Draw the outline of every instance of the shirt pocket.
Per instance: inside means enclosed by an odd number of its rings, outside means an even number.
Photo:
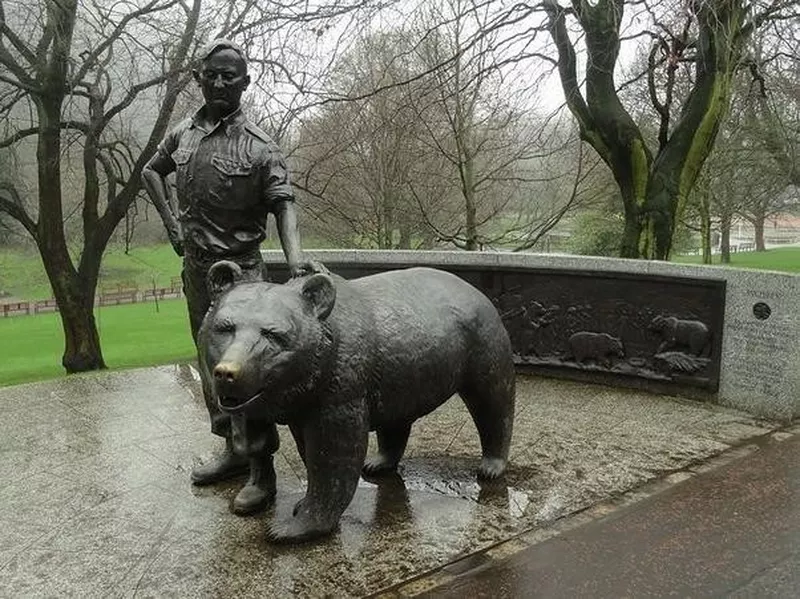
[[[176,184],[180,196],[183,196],[189,182],[190,174],[190,163],[193,152],[189,150],[177,149],[171,154],[171,157],[175,163],[176,167]]]
[[[225,155],[215,154],[210,158],[214,173],[214,178],[211,182],[209,192],[212,203],[232,209],[244,209],[258,202],[256,191],[256,182],[257,168],[253,163],[245,160],[231,158]]]

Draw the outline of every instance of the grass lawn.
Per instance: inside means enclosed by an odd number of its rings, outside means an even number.
[[[150,246],[133,247],[126,255],[122,247],[113,245],[108,248],[103,257],[98,284],[98,294],[102,288],[113,288],[120,286],[148,289],[155,287],[169,287],[171,279],[180,275],[182,259],[175,254],[170,244],[159,244]],[[38,252],[32,248],[25,250],[10,248],[0,248],[0,302],[3,294],[21,301],[52,298],[52,292]],[[280,247],[276,240],[270,240],[261,245],[265,249],[276,249]],[[306,247],[326,247],[325,243],[306,240]]]
[[[160,301],[158,313],[153,302],[96,308],[95,314],[100,333],[103,356],[109,369],[162,364],[195,359],[184,300]],[[0,318],[0,343],[5,350],[0,369],[0,386],[58,377],[65,374],[61,362],[64,346],[60,315],[53,313],[35,315]],[[182,258],[175,255],[169,243],[151,246],[135,247],[127,254],[120,247],[110,246],[104,255],[97,289],[136,285],[140,289],[169,286],[171,278],[180,276]],[[0,248],[0,303],[5,295],[19,301],[51,298],[52,293],[39,256],[35,249],[28,250]],[[261,247],[279,247],[276,240]]]
[[[98,287],[112,287],[121,284],[125,286],[136,286],[140,289],[158,287],[169,287],[171,278],[180,276],[182,262],[182,258],[176,255],[169,244],[158,245],[132,248],[128,254],[120,249],[112,249],[104,254]]]
[[[772,249],[762,252],[744,252],[731,254],[731,262],[728,266],[736,268],[743,268],[789,272],[800,272],[800,247],[793,246]],[[701,264],[702,256],[675,256],[672,261],[684,263]],[[720,265],[720,255],[713,255],[712,259],[713,265]]]
[[[101,337],[104,358],[108,368],[123,368],[189,361],[194,359],[195,353],[190,333],[185,303],[183,300],[160,301],[158,313],[153,302],[96,308],[95,314]],[[0,318],[0,343],[6,350],[0,365],[0,386],[58,377],[64,375],[61,360],[63,352],[63,335],[59,314],[50,313],[31,316]]]
[[[171,278],[179,276],[181,269],[181,258],[174,254],[169,244],[132,248],[128,255],[119,247],[110,247],[104,255],[98,285],[98,290],[104,287],[129,286],[137,286],[141,289],[156,287],[169,287]],[[20,300],[29,300],[52,298],[52,292],[37,250],[0,249],[0,291]]]

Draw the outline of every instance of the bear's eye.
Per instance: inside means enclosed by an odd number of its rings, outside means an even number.
[[[214,332],[222,334],[229,334],[235,332],[235,325],[230,322],[223,321],[218,323],[214,326]]]
[[[261,333],[262,337],[275,343],[281,346],[287,345],[287,338],[284,334],[274,330],[268,329],[261,329]]]

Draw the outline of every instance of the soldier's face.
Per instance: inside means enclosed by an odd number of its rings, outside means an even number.
[[[200,86],[206,105],[223,115],[233,112],[240,106],[241,96],[249,84],[250,78],[246,72],[246,66],[242,58],[234,51],[230,49],[223,49],[216,52],[202,62],[201,70],[194,70],[194,77]]]

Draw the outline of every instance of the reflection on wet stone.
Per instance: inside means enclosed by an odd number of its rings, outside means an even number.
[[[540,378],[518,376],[516,421],[509,468],[503,481],[479,484],[473,473],[479,459],[477,434],[461,401],[451,401],[416,424],[397,475],[361,481],[334,537],[314,545],[276,548],[265,541],[271,518],[288,516],[305,489],[305,474],[288,430],[281,427],[282,447],[276,459],[278,494],[275,508],[258,517],[240,518],[230,513],[230,503],[241,481],[200,489],[189,485],[188,474],[196,457],[217,450],[206,430],[193,426],[205,416],[196,378],[189,367],[165,367],[71,377],[57,381],[0,389],[0,403],[5,425],[1,468],[6,480],[0,491],[0,587],[7,596],[96,596],[133,597],[196,596],[278,597],[365,596],[631,489],[766,432],[771,425],[738,412],[636,392]],[[167,419],[176,414],[191,420],[183,431]],[[140,417],[121,404],[138,405]],[[49,407],[52,418],[35,406]],[[21,397],[35,398],[27,406]]]

